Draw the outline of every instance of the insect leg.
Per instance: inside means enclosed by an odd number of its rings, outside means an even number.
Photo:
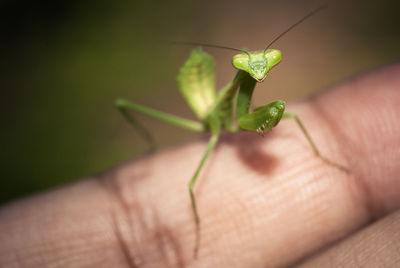
[[[192,207],[195,219],[196,227],[196,238],[194,252],[194,257],[196,258],[198,253],[200,242],[200,220],[197,209],[195,198],[193,191],[193,188],[197,180],[197,178],[202,167],[209,154],[215,146],[218,140],[219,134],[219,132],[212,134],[209,143],[205,152],[194,174],[189,183],[189,192],[190,194]]]
[[[313,150],[316,156],[323,160],[324,162],[341,170],[345,172],[349,172],[348,168],[336,163],[322,155],[321,154],[318,149],[308,132],[299,118],[296,114],[289,113],[285,113],[282,117],[282,119],[286,119],[290,118],[294,119],[306,138]]]
[[[205,128],[203,124],[199,122],[186,119],[169,114],[162,112],[143,106],[127,101],[123,99],[117,99],[115,103],[116,106],[127,120],[133,125],[144,138],[148,143],[153,150],[154,148],[154,141],[152,135],[132,116],[129,112],[129,110],[150,116],[179,127],[194,131],[201,132],[205,131]]]

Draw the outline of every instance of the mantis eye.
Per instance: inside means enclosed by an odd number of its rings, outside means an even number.
[[[281,51],[274,49],[269,49],[264,52],[266,57],[268,61],[269,68],[273,68],[272,67],[280,62],[282,57]]]
[[[249,57],[247,54],[241,53],[242,54],[238,54],[233,57],[232,63],[235,68],[241,70],[248,72],[249,68]]]

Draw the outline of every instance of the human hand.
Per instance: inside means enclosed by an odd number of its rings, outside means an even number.
[[[323,155],[351,169],[348,174],[326,164],[315,156],[296,124],[289,120],[283,121],[263,138],[253,133],[224,134],[203,169],[195,188],[195,193],[201,220],[201,243],[198,259],[193,259],[195,227],[187,185],[202,155],[207,143],[205,139],[162,151],[122,165],[100,175],[10,204],[0,209],[0,267],[284,267],[301,263],[302,267],[371,267],[400,265],[399,249],[400,245],[400,138],[400,65],[397,64],[346,82],[306,101],[290,105],[287,110],[298,113]]]

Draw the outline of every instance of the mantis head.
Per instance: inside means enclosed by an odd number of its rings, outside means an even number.
[[[292,25],[280,34],[269,43],[263,51],[249,52],[248,51],[230,47],[208,44],[189,42],[176,42],[181,44],[196,45],[225,49],[237,51],[240,51],[241,53],[234,56],[232,62],[234,67],[240,70],[242,70],[250,74],[256,81],[261,82],[265,79],[266,75],[272,67],[279,63],[281,59],[282,55],[279,50],[271,49],[267,49],[273,44],[277,41],[283,36],[289,32],[295,27],[316,13],[327,7],[327,5],[322,5],[308,14]]]
[[[261,82],[265,79],[266,75],[272,67],[276,65],[280,62],[282,55],[279,50],[272,49],[268,49],[264,51],[249,52],[245,51],[241,53],[234,56],[232,62],[233,66],[238,69],[248,72],[253,78],[259,82]]]

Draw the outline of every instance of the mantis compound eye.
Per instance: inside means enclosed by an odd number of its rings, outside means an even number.
[[[241,53],[236,55],[233,57],[232,63],[235,68],[241,70],[248,72],[249,68],[249,55],[245,53]]]
[[[267,50],[263,53],[265,53],[265,57],[267,58],[269,70],[270,69],[281,61],[282,55],[281,51],[279,50],[273,49],[269,49],[271,50]]]

